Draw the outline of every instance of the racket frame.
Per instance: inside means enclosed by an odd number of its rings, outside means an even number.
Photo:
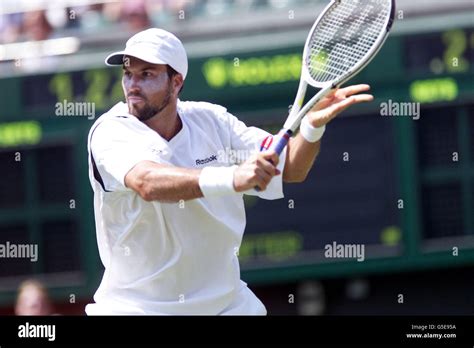
[[[315,105],[332,91],[338,88],[356,75],[368,65],[378,53],[386,40],[394,22],[395,6],[395,0],[391,0],[391,12],[386,21],[385,26],[385,33],[379,36],[373,46],[359,62],[355,66],[348,70],[345,74],[334,80],[323,83],[315,81],[309,74],[305,60],[310,47],[309,45],[315,31],[325,14],[342,0],[332,0],[326,7],[318,17],[311,29],[305,43],[303,55],[301,77],[296,97],[290,113],[282,129],[285,134],[288,129],[293,134],[300,124],[302,119]],[[308,84],[316,88],[320,88],[320,91],[307,102],[302,109]],[[275,149],[281,147],[276,144]]]

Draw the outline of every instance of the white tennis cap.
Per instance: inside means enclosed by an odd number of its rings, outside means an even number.
[[[105,60],[106,64],[111,66],[116,65],[122,65],[124,55],[131,56],[153,64],[168,64],[185,78],[188,70],[188,64],[187,55],[182,43],[176,36],[169,32],[158,28],[152,28],[140,32],[131,37],[127,42],[125,50],[110,54]]]

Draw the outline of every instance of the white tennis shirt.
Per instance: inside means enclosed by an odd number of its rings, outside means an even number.
[[[137,193],[124,185],[125,175],[138,163],[145,160],[187,168],[202,168],[206,166],[231,166],[235,158],[258,150],[269,134],[261,129],[247,126],[220,106],[207,103],[178,101],[178,112],[184,127],[169,141],[164,140],[161,136],[128,112],[127,104],[120,102],[96,121],[89,132],[89,177],[94,193],[94,206],[98,248],[105,271],[99,288],[94,296],[95,303],[86,305],[87,315],[131,314],[168,315],[266,314],[266,308],[241,279],[237,252],[240,246],[246,224],[243,195],[236,194],[213,198],[203,198],[177,203],[144,201]],[[264,193],[248,192],[266,199],[283,198],[282,175],[273,178]],[[278,168],[283,172],[286,155],[282,153]]]

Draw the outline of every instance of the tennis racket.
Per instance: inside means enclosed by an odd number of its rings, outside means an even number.
[[[298,91],[290,113],[279,135],[278,141],[272,146],[279,156],[300,124],[302,119],[313,106],[325,97],[357,74],[373,59],[383,45],[393,24],[395,12],[395,0],[332,0],[320,15],[314,24],[308,36],[304,47],[301,76]],[[319,92],[302,107],[308,85],[319,88]],[[268,149],[264,142],[260,151]]]

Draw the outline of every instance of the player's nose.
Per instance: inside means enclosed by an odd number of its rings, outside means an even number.
[[[140,89],[140,80],[138,76],[132,76],[129,81],[129,89],[141,90]]]
[[[141,89],[139,84],[131,81],[126,87],[127,96],[132,95],[140,95],[141,93]]]

